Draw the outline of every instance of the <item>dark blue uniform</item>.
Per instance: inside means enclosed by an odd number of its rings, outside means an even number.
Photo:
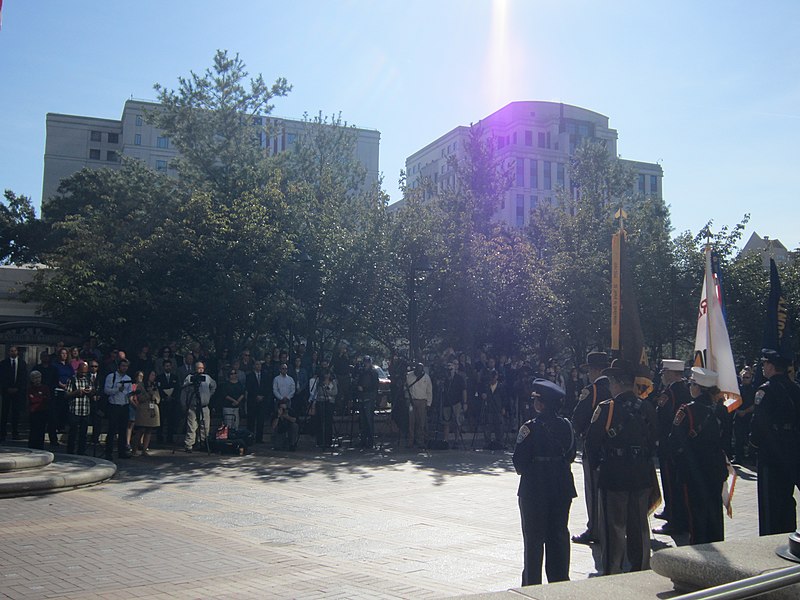
[[[677,479],[677,472],[673,453],[670,448],[669,439],[676,413],[685,404],[691,402],[692,398],[685,380],[681,380],[672,383],[664,389],[657,399],[658,437],[659,441],[658,456],[663,492],[664,506],[664,517],[673,533],[684,532],[688,528],[685,505],[681,497],[680,485]]]
[[[784,373],[777,373],[759,387],[754,399],[755,407],[751,424],[751,443],[758,448],[757,470],[758,478],[759,535],[794,532],[796,529],[796,504],[793,497],[794,487],[800,483],[798,472],[800,468],[800,388]]]
[[[513,462],[517,473],[521,476],[518,492],[525,552],[522,585],[533,585],[542,583],[542,563],[546,553],[545,569],[548,582],[569,580],[570,546],[568,519],[572,499],[577,495],[570,466],[576,455],[575,439],[570,421],[557,416],[554,411],[541,414],[523,424],[520,429],[513,457]]]

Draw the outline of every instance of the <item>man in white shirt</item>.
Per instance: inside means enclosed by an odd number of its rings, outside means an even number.
[[[431,378],[425,373],[423,364],[418,362],[413,371],[406,374],[406,387],[411,403],[411,417],[409,425],[409,448],[415,445],[420,448],[424,448],[426,443],[427,410],[432,404],[433,395]]]

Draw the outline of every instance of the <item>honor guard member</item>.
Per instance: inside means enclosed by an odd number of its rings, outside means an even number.
[[[656,517],[663,518],[666,522],[662,527],[653,530],[653,533],[671,535],[684,532],[687,528],[685,505],[680,495],[673,455],[670,449],[669,439],[676,413],[681,406],[692,401],[688,386],[683,377],[685,366],[684,361],[672,359],[663,359],[661,372],[662,392],[656,397],[658,425],[658,458],[661,476],[664,504],[663,512]]]
[[[570,422],[557,414],[566,393],[556,384],[544,379],[535,379],[532,397],[536,416],[522,425],[519,431],[513,457],[514,470],[521,476],[518,492],[518,497],[524,545],[524,569],[522,575],[522,586],[542,584],[542,562],[545,557],[545,571],[549,583],[569,580],[570,550],[568,519],[572,499],[577,495],[570,466],[576,455],[575,437]]]
[[[611,398],[608,378],[602,374],[603,369],[609,366],[608,354],[604,352],[590,352],[587,356],[587,362],[580,368],[588,370],[590,384],[583,388],[579,396],[573,415],[572,422],[574,430],[579,439],[584,440],[590,424],[591,418],[596,408],[599,403]],[[571,537],[573,542],[587,544],[598,541],[598,535],[596,529],[597,507],[597,470],[599,457],[591,456],[584,446],[582,452],[581,463],[583,468],[585,501],[588,515],[586,530],[582,534]]]
[[[675,415],[669,440],[681,492],[680,496],[684,499],[691,544],[711,543],[724,540],[722,496],[723,483],[727,478],[727,462],[722,446],[722,440],[719,422],[715,414],[715,399],[720,391],[716,386],[718,373],[708,369],[693,366],[690,381],[691,401],[679,407]]]
[[[633,391],[636,369],[631,362],[617,358],[603,373],[608,377],[613,398],[600,403],[593,414],[586,439],[586,450],[600,457],[598,477],[598,520],[603,570],[604,575],[621,573],[626,552],[632,571],[649,570],[650,558],[650,532],[647,519],[651,486],[652,459],[657,439],[656,413],[653,405],[638,398]]]
[[[790,361],[773,349],[763,349],[762,368],[767,381],[760,386],[755,395],[753,419],[751,423],[751,444],[758,449],[757,466],[759,533],[763,535],[792,532],[796,530],[796,505],[793,495],[795,486],[799,484],[798,475],[800,456],[800,388],[787,376],[786,371]]]

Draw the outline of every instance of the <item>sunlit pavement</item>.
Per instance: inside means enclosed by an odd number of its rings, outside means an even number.
[[[279,454],[260,444],[252,456],[236,457],[154,450],[153,456],[120,461],[115,479],[96,487],[57,494],[0,500],[0,594],[12,598],[334,598],[428,598],[504,590],[519,586],[523,554],[516,497],[517,478],[508,453],[481,451],[361,451],[354,449],[323,453],[312,449],[306,438],[297,452]],[[725,518],[726,540],[757,536],[756,486],[752,471],[744,470],[736,485],[733,519]],[[584,579],[596,570],[592,547],[572,544],[572,579]],[[573,466],[579,494],[573,505],[569,526],[573,534],[582,532],[586,521],[580,463]],[[654,548],[675,544],[671,537],[654,535]]]

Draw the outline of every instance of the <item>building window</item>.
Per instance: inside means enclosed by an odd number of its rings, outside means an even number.
[[[107,135],[108,141],[108,143],[116,144],[119,143],[119,134],[117,133],[110,133],[110,131]]]
[[[641,193],[645,193],[645,175],[643,174],[639,174],[638,177],[638,191]]]
[[[551,161],[543,161],[544,173],[543,172],[544,180],[544,190],[552,190],[551,171]]]
[[[91,131],[90,134],[90,141],[96,142],[100,142],[101,140],[101,132],[97,131]]]
[[[100,149],[90,149],[89,152],[89,156],[90,160],[100,160]]]
[[[547,139],[546,144],[548,149],[551,148],[551,133],[547,131],[546,138]]]
[[[525,219],[524,196],[521,194],[516,194],[516,206],[515,219],[517,227],[523,227],[525,223]]]
[[[658,192],[658,177],[655,175],[651,175],[650,178],[650,190],[652,194],[657,194]]]
[[[565,184],[565,167],[564,163],[557,163],[557,184],[563,188]]]
[[[164,136],[158,136],[157,139],[157,147],[163,149],[167,149],[168,147],[168,138]]]
[[[538,205],[538,197],[537,195],[533,195],[532,197],[531,195],[531,208],[532,210],[536,208]]]
[[[141,134],[136,133],[134,137],[134,145],[138,145],[137,146],[141,145]]]
[[[524,159],[520,157],[516,161],[516,187],[524,187]]]
[[[533,144],[533,140],[532,131],[525,131],[525,145],[528,146],[532,146]]]
[[[501,136],[497,138],[497,148],[500,149],[504,147],[505,145],[505,137]]]
[[[538,160],[532,159],[530,162],[530,187],[533,189],[539,189],[538,180]]]
[[[258,116],[254,116],[256,117],[253,117],[253,125],[256,126],[262,126],[262,118]]]
[[[512,137],[512,141],[514,145],[517,145],[517,132],[513,132]]]
[[[546,141],[545,134],[542,132],[538,132],[537,139],[539,149],[540,148],[545,148],[545,139]]]
[[[288,133],[287,136],[287,147],[292,145],[296,142],[297,136],[296,134],[292,133]]]
[[[135,120],[135,125],[138,126],[142,126],[143,124],[143,119],[142,115],[136,115]]]
[[[156,160],[156,170],[160,172],[165,172],[167,169],[167,162],[168,161],[160,159]]]
[[[116,151],[115,151],[109,150],[111,151],[107,151],[106,160],[109,162],[118,162],[118,155]]]

